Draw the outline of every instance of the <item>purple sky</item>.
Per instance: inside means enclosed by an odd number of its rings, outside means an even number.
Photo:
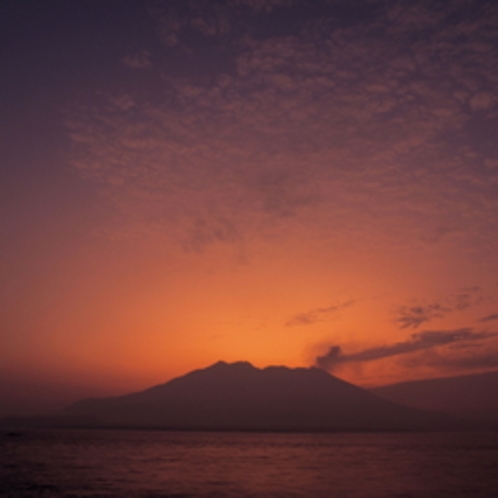
[[[113,394],[145,387],[218,360],[248,360],[259,366],[321,364],[345,379],[365,385],[494,369],[498,368],[498,3],[484,0],[423,1],[379,0],[232,0],[215,1],[7,0],[0,7],[1,62],[4,76],[1,83],[0,354],[0,414],[59,406],[87,394]]]

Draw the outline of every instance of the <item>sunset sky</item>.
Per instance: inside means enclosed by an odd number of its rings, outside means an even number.
[[[215,362],[245,360],[255,365],[319,366],[342,378],[364,386],[498,369],[498,3],[494,0],[120,0],[6,0],[0,4],[1,67],[0,101],[0,415],[56,409],[85,396],[120,394],[142,389]]]

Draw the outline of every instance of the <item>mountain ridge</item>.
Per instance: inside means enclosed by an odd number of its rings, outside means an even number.
[[[52,418],[53,426],[182,430],[327,432],[344,431],[417,431],[456,430],[474,428],[465,421],[446,415],[403,406],[381,398],[368,391],[338,378],[318,368],[271,366],[259,369],[246,362],[228,363],[221,361],[205,368],[196,370],[141,391],[115,397],[83,399],[69,406]],[[49,417],[40,422],[46,426],[51,424]],[[16,426],[16,421],[11,419],[10,423]]]
[[[492,422],[498,426],[498,371],[490,371],[480,373],[438,378],[425,379],[401,382],[369,389],[373,394],[387,400],[415,408],[436,411],[442,411],[454,416]]]
[[[388,430],[434,430],[459,425],[444,415],[415,410],[386,401],[359,387],[337,378],[318,368],[271,366],[262,369],[256,368],[247,362],[228,363],[220,361],[203,369],[195,370],[164,383],[139,392],[111,398],[82,400],[64,410],[63,414],[78,417],[93,417],[100,425],[115,426],[156,427],[180,430],[194,429],[203,430],[280,430],[299,431]]]

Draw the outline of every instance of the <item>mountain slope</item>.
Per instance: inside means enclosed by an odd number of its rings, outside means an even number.
[[[485,421],[492,421],[498,424],[498,371],[486,373],[448,378],[432,379],[400,383],[376,388],[369,390],[374,394],[384,399],[407,406],[423,409],[443,412],[460,417],[468,417]]]
[[[429,413],[397,405],[381,399],[366,391],[334,377],[319,369],[272,367],[258,369],[247,363],[242,362],[231,364],[220,362],[210,367],[196,371],[141,392],[113,398],[83,400],[63,411],[65,416],[91,420],[93,425],[109,427],[149,427],[170,429],[223,430],[290,430],[294,431],[387,430],[433,430],[458,427],[457,423],[445,415]]]

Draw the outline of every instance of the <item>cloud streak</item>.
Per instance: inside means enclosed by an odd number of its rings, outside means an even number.
[[[389,345],[382,346],[363,350],[356,353],[344,354],[341,347],[337,345],[331,346],[329,350],[326,354],[319,356],[315,359],[315,366],[327,370],[333,370],[337,365],[346,363],[357,362],[368,362],[382,359],[394,356],[404,355],[416,352],[453,344],[465,345],[470,343],[482,341],[496,336],[498,334],[483,331],[477,332],[470,328],[463,328],[449,331],[425,331],[420,333],[412,334],[408,340]]]
[[[317,308],[303,313],[299,313],[295,315],[284,324],[288,327],[312,325],[317,322],[325,321],[332,316],[349,307],[355,304],[358,301],[351,300],[343,302],[324,308]]]
[[[491,321],[498,320],[498,314],[492,314],[481,318],[479,321],[482,322],[486,322]]]

